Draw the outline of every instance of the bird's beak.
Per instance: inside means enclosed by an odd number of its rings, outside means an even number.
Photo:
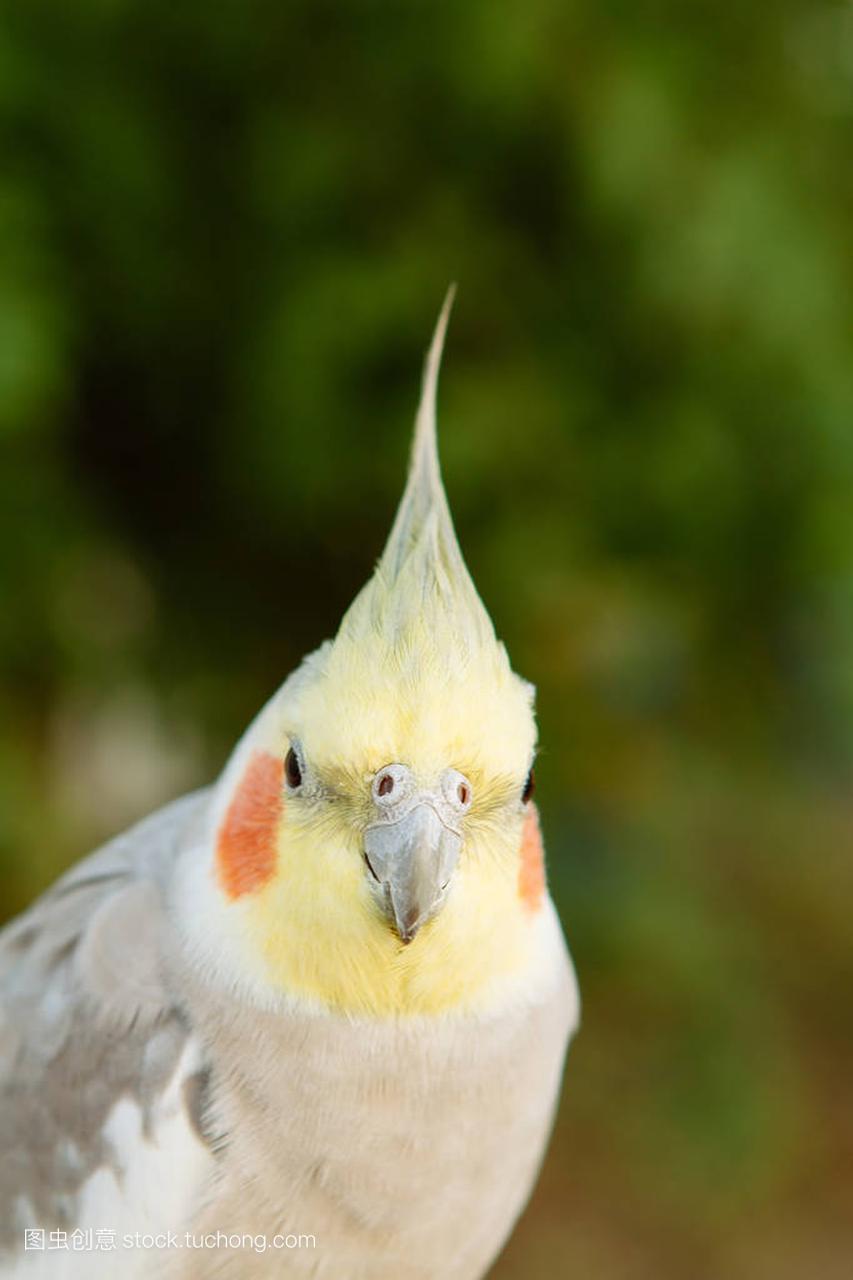
[[[430,802],[422,800],[417,802],[401,817],[394,822],[382,821],[367,827],[364,839],[364,849],[368,866],[382,894],[384,907],[403,944],[411,942],[421,926],[437,911],[443,900],[460,852],[461,836],[443,822]]]

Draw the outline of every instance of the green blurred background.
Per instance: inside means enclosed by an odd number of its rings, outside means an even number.
[[[851,1102],[853,837],[853,7],[821,0],[748,0],[744,5],[467,0],[408,3],[235,0],[10,0],[0,26],[0,853],[3,914],[14,913],[80,853],[165,799],[214,776],[240,729],[301,655],[330,633],[378,554],[400,491],[423,354],[447,281],[460,280],[440,396],[445,481],[469,565],[519,670],[538,684],[542,743],[538,785],[555,889],[581,979],[585,1023],[570,1056],[561,1118],[541,1184],[495,1278],[848,1277],[853,1256],[853,1106]]]

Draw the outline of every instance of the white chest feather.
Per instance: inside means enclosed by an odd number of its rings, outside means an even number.
[[[253,1009],[199,992],[194,1004],[211,1038],[210,1055],[227,1067],[226,1085],[215,1094],[214,1126],[229,1138],[212,1194],[192,1225],[195,1232],[224,1230],[272,1238],[275,1234],[310,1235],[317,1243],[309,1249],[263,1256],[235,1255],[217,1260],[222,1274],[246,1280],[305,1276],[333,1280],[472,1280],[483,1275],[527,1201],[550,1130],[568,1036],[577,1021],[577,991],[554,917],[554,949],[546,980],[524,999],[492,1016],[372,1020]],[[209,1275],[199,1258],[180,1275],[195,1280]]]

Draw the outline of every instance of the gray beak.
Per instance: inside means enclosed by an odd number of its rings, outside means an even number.
[[[364,850],[367,862],[382,897],[382,905],[403,943],[411,942],[422,924],[434,914],[442,902],[457,861],[462,841],[461,836],[442,821],[431,802],[419,799],[397,820],[381,820],[367,828],[364,839]]]

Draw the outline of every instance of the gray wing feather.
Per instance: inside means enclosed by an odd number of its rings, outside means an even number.
[[[190,1030],[186,1014],[169,990],[166,967],[171,929],[163,902],[170,866],[204,812],[209,794],[201,791],[170,804],[74,867],[24,913],[0,932],[0,1218],[0,1247],[19,1247],[23,1226],[61,1227],[73,1226],[76,1192],[95,1169],[114,1160],[102,1131],[105,1119],[120,1096],[129,1095],[142,1106],[144,1120],[174,1070]]]

